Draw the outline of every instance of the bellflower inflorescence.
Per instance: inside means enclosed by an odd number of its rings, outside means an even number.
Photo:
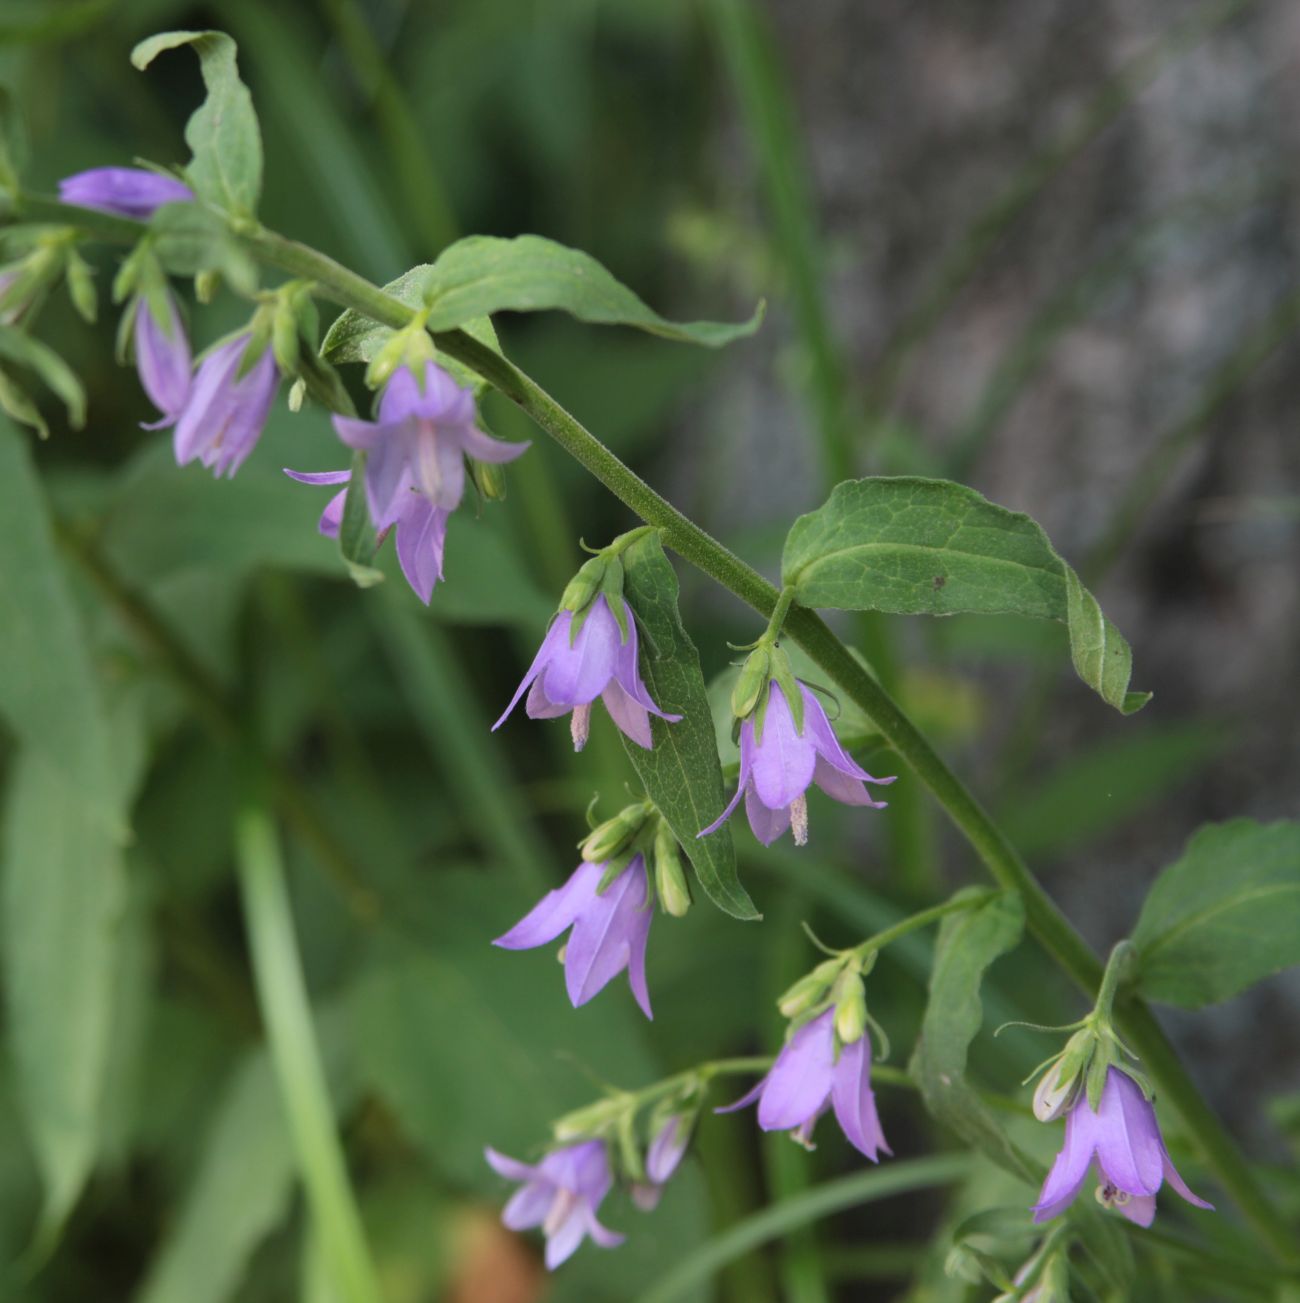
[[[769,1073],[746,1096],[715,1112],[727,1113],[757,1102],[759,1126],[766,1131],[790,1130],[797,1141],[811,1148],[813,1128],[821,1115],[831,1108],[849,1142],[874,1163],[878,1161],[880,1152],[891,1153],[883,1135],[870,1085],[871,1051],[869,1036],[864,1032],[855,1040],[837,1048],[834,1009],[829,1009],[799,1027],[778,1055]]]
[[[190,345],[176,300],[169,290],[163,290],[156,298],[146,295],[139,296],[134,303],[133,337],[136,366],[141,385],[160,413],[159,421],[144,424],[146,429],[164,428],[175,424],[187,403],[190,391],[192,359]],[[155,308],[161,308],[165,316],[161,319],[155,315]]]
[[[766,846],[792,827],[796,844],[803,845],[807,839],[806,789],[813,782],[834,799],[849,805],[883,808],[887,803],[872,799],[864,783],[890,784],[895,778],[876,779],[858,766],[839,741],[817,697],[805,684],[788,676],[784,685],[774,677],[767,682],[765,702],[761,698],[740,722],[740,771],[737,791],[720,817],[697,835],[704,836],[713,832],[732,815],[743,794],[747,816],[753,833]],[[786,696],[791,685],[799,693],[802,722],[798,721]]]
[[[194,201],[194,194],[184,183],[173,177],[144,169],[109,166],[86,170],[59,181],[59,198],[65,203],[139,220],[148,219],[158,207],[169,203]]]
[[[552,1271],[568,1259],[587,1236],[606,1249],[622,1244],[624,1237],[599,1223],[596,1213],[613,1183],[605,1142],[593,1139],[551,1151],[536,1165],[525,1164],[489,1148],[485,1152],[488,1163],[503,1177],[523,1183],[507,1203],[502,1214],[502,1223],[510,1230],[522,1230],[540,1226],[546,1238],[545,1264]]]
[[[639,851],[601,891],[606,864],[583,861],[563,886],[547,893],[526,916],[492,943],[506,949],[529,949],[549,943],[572,927],[564,952],[566,988],[574,1008],[585,1004],[626,967],[635,1000],[649,1019],[652,1015],[645,974],[645,955],[652,914],[644,856]]]
[[[381,535],[396,526],[398,558],[407,581],[423,602],[429,604],[435,584],[442,579],[447,521],[465,493],[465,456],[486,463],[503,463],[519,457],[530,445],[496,440],[475,428],[475,397],[430,359],[423,364],[423,389],[415,372],[405,365],[394,372],[382,393],[375,423],[336,415],[334,429],[347,446],[367,452],[365,490],[371,522]],[[320,519],[320,533],[336,537],[339,531],[346,490],[330,501]],[[312,484],[348,484],[349,471],[307,473],[285,469],[297,481]]]
[[[640,677],[635,619],[626,618],[623,628],[603,591],[589,603],[584,617],[568,609],[558,612],[525,676],[493,730],[501,727],[527,690],[526,712],[530,718],[556,718],[573,711],[572,727],[575,749],[582,750],[588,736],[591,705],[599,696],[620,731],[646,750],[652,747],[649,713],[674,723],[682,717],[664,712],[653,701]]]
[[[177,463],[183,465],[197,458],[217,475],[233,476],[253,449],[264,428],[280,378],[271,350],[267,347],[242,376],[238,374],[252,335],[245,331],[212,350],[199,365],[174,431],[174,448]]]
[[[1166,1180],[1181,1197],[1199,1208],[1212,1209],[1212,1205],[1195,1195],[1180,1177],[1165,1148],[1153,1106],[1130,1075],[1113,1065],[1108,1066],[1098,1108],[1093,1110],[1086,1091],[1081,1091],[1066,1117],[1065,1140],[1034,1206],[1034,1222],[1042,1223],[1060,1214],[1075,1198],[1095,1165],[1100,1182],[1097,1197],[1104,1206],[1117,1208],[1128,1220],[1148,1227],[1156,1214],[1156,1192]]]

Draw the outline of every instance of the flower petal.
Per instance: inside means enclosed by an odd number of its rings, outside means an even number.
[[[765,806],[751,783],[746,792],[746,812],[749,824],[754,835],[764,846],[770,845],[780,837],[791,824],[791,812],[789,806],[773,810]]]
[[[548,943],[573,924],[579,913],[597,898],[595,893],[603,870],[601,866],[583,862],[562,886],[549,892],[513,927],[491,943],[505,949],[528,949]]]
[[[318,532],[326,537],[337,538],[340,531],[346,502],[347,491],[343,490],[332,498],[323,510],[318,522]]]
[[[456,439],[464,453],[478,461],[488,463],[507,463],[519,457],[531,446],[531,442],[509,442],[493,438],[470,424],[446,430],[447,437]]]
[[[492,726],[492,731],[496,731],[511,713],[524,693],[547,665],[558,647],[563,643],[567,644],[571,612],[560,612],[552,622],[528,670],[503,714]],[[566,710],[572,707],[565,705]]]
[[[827,1011],[801,1027],[781,1051],[772,1067],[759,1103],[758,1118],[760,1127],[765,1130],[788,1130],[798,1126],[816,1113],[824,1105],[831,1093],[834,1068],[834,1043],[833,1010]]]
[[[292,479],[298,482],[311,485],[328,485],[345,484],[350,481],[350,470],[315,472],[298,472],[288,468],[282,468],[284,473]]]
[[[1108,1071],[1097,1114],[1096,1147],[1099,1168],[1103,1177],[1121,1190],[1133,1196],[1155,1195],[1163,1180],[1163,1147],[1153,1106],[1144,1096],[1140,1088],[1127,1074],[1112,1066]],[[1087,1103],[1086,1098],[1076,1105],[1076,1111]]]
[[[541,1225],[547,1214],[555,1197],[555,1187],[548,1182],[533,1180],[527,1182],[511,1196],[502,1211],[501,1222],[508,1229],[517,1231],[529,1229]]]
[[[1149,1227],[1153,1222],[1156,1211],[1156,1199],[1154,1195],[1132,1197],[1124,1203],[1116,1205],[1123,1216],[1131,1222],[1143,1227]]]
[[[809,737],[798,733],[790,710],[779,684],[773,681],[770,686],[764,723],[760,737],[756,736],[752,773],[752,782],[759,798],[769,809],[787,808],[795,798],[805,792],[813,777],[816,753]]]
[[[877,1163],[879,1151],[891,1152],[884,1138],[870,1084],[871,1058],[869,1039],[865,1034],[856,1041],[844,1046],[835,1065],[832,1087],[832,1099],[836,1117],[850,1143],[872,1161]]]
[[[653,746],[652,732],[648,713],[644,707],[629,696],[620,683],[611,680],[600,695],[607,710],[617,727],[629,738],[645,749],[650,750]]]
[[[863,806],[879,809],[886,808],[887,802],[875,800],[867,790],[863,781],[836,768],[822,754],[818,754],[815,762],[813,780],[825,793],[841,803],[852,806]]]
[[[587,1231],[587,1221],[584,1204],[576,1202],[561,1223],[547,1237],[544,1254],[545,1266],[553,1272],[568,1259],[579,1247]]]
[[[1088,1106],[1086,1095],[1082,1095],[1066,1118],[1064,1142],[1042,1187],[1038,1201],[1034,1206],[1034,1222],[1040,1223],[1055,1217],[1076,1197],[1091,1169],[1096,1139],[1096,1116]]]
[[[85,170],[59,181],[59,196],[64,203],[111,213],[135,219],[147,219],[159,207],[168,203],[193,201],[195,195],[185,184],[175,178],[144,169],[111,166]]]
[[[624,1242],[625,1236],[610,1229],[601,1224],[597,1218],[594,1211],[588,1206],[584,1204],[585,1214],[584,1220],[586,1233],[595,1243],[604,1248],[616,1248]]]
[[[173,435],[174,453],[178,465],[183,465],[200,456],[222,420],[225,409],[230,405],[229,389],[249,337],[245,332],[210,352],[199,364],[184,409],[180,415]]]
[[[1162,1143],[1162,1168],[1164,1179],[1183,1199],[1197,1207],[1209,1210],[1214,1210],[1214,1206],[1193,1193],[1180,1176]]]
[[[613,675],[620,638],[617,623],[603,595],[597,596],[571,646],[568,639],[555,647],[545,671],[544,681],[546,694],[550,700],[574,705],[590,703],[601,694]]]
[[[532,684],[525,706],[528,717],[535,719],[559,718],[569,713],[574,708],[566,704],[551,702],[546,696],[542,680],[539,676]]]
[[[391,428],[389,425],[334,414],[332,418],[332,425],[340,440],[353,449],[369,451],[385,441]]]
[[[645,1164],[646,1177],[658,1186],[664,1184],[675,1172],[688,1148],[691,1136],[690,1120],[682,1114],[674,1114],[668,1118],[658,1130],[647,1149]]]
[[[429,604],[435,584],[442,579],[447,513],[433,506],[417,495],[412,495],[396,527],[396,545],[399,562],[404,575],[412,589],[425,605]]]
[[[839,741],[817,695],[801,682],[799,686],[803,698],[805,730],[817,752],[834,768],[846,775],[864,781],[883,784],[893,782],[895,778],[875,779],[855,762]]]
[[[740,752],[740,771],[736,790],[730,801],[716,820],[696,834],[697,838],[708,835],[715,831],[732,815],[747,787],[752,754],[752,728],[750,736],[746,736],[742,725]]]
[[[729,1105],[716,1107],[712,1110],[716,1114],[727,1114],[752,1105],[760,1099],[768,1083],[768,1076],[764,1076],[750,1091]]]
[[[529,1182],[536,1178],[540,1169],[536,1166],[527,1164],[504,1155],[490,1147],[485,1147],[484,1154],[487,1161],[496,1173],[509,1180]]]
[[[575,922],[565,952],[566,989],[574,1006],[579,1007],[591,999],[620,972],[630,964],[634,947],[643,955],[652,913],[646,906],[646,878],[643,858],[638,854],[602,894],[591,895]],[[633,991],[647,1016],[651,1016],[642,980],[642,992]],[[596,882],[604,870],[604,865],[596,867]]]
[[[640,676],[639,663],[638,638],[635,619],[629,610],[628,617],[628,639],[620,642],[617,652],[614,673],[619,683],[631,699],[648,711],[659,716],[669,722],[678,722],[683,716],[665,712],[653,701]]]
[[[140,297],[135,308],[134,337],[137,371],[143,388],[166,422],[176,420],[185,406],[190,391],[192,362],[190,346],[178,308],[169,290],[164,295],[169,320],[161,323],[154,318],[149,298]]]

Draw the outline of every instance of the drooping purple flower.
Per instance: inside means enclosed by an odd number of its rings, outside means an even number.
[[[489,1148],[484,1151],[489,1165],[503,1177],[523,1183],[506,1204],[501,1221],[509,1229],[517,1231],[540,1226],[546,1238],[545,1261],[547,1268],[554,1271],[577,1250],[585,1236],[607,1249],[620,1245],[625,1237],[601,1225],[595,1213],[613,1183],[604,1141],[590,1140],[551,1151],[536,1165],[524,1164]]]
[[[631,1189],[631,1197],[641,1211],[652,1211],[659,1203],[664,1186],[677,1169],[689,1146],[694,1120],[694,1113],[675,1113],[666,1118],[657,1130],[646,1151],[645,1164],[645,1181],[636,1183]]]
[[[766,1131],[791,1130],[798,1142],[810,1146],[814,1126],[819,1117],[831,1107],[848,1141],[871,1161],[879,1162],[879,1153],[891,1154],[881,1128],[870,1083],[871,1051],[869,1037],[865,1034],[840,1049],[837,1058],[833,1007],[800,1027],[781,1050],[768,1074],[746,1096],[715,1112],[728,1113],[757,1102],[759,1126]]]
[[[425,604],[429,604],[435,584],[442,579],[445,536],[449,512],[432,506],[423,496],[410,491],[395,526],[397,553],[403,573],[412,589]],[[338,538],[346,497],[345,487],[329,501],[321,515],[318,526],[319,532],[326,537]],[[285,473],[298,482],[316,485],[347,485],[351,477],[349,470],[329,472],[300,472],[285,468]]]
[[[194,201],[194,194],[185,184],[175,178],[144,169],[119,167],[102,167],[80,172],[59,181],[59,194],[63,202],[139,220],[148,219],[158,207],[169,203]]]
[[[397,522],[408,510],[410,493],[421,494],[433,507],[449,513],[459,505],[465,488],[465,455],[482,462],[500,463],[514,460],[529,447],[529,443],[509,443],[491,438],[476,428],[474,395],[433,362],[425,363],[422,389],[411,369],[404,367],[394,373],[381,395],[377,422],[339,416],[332,418],[336,433],[349,447],[367,451],[366,494],[372,521],[380,532]]]
[[[797,684],[803,699],[803,732],[796,729],[794,718],[780,684],[774,679],[770,682],[766,713],[761,733],[756,728],[756,714],[750,714],[741,723],[739,783],[735,794],[721,816],[697,835],[704,836],[714,832],[734,811],[743,794],[750,827],[762,844],[769,845],[792,826],[796,844],[805,845],[807,838],[806,788],[813,782],[834,799],[849,805],[883,808],[887,803],[871,798],[864,783],[890,784],[895,778],[874,778],[857,765],[840,743],[816,695],[802,681]]]
[[[639,675],[636,621],[628,614],[626,638],[603,592],[595,597],[576,635],[571,635],[574,612],[559,611],[530,667],[502,716],[493,724],[493,732],[503,724],[527,689],[526,713],[532,718],[555,718],[573,711],[572,730],[576,750],[582,750],[588,737],[591,705],[599,696],[618,728],[645,750],[653,747],[649,716],[651,712],[670,722],[677,722],[682,716],[663,712],[653,701]]]
[[[174,447],[177,463],[183,465],[197,458],[217,475],[234,475],[254,447],[264,427],[280,379],[272,352],[268,347],[243,376],[237,375],[250,335],[246,331],[211,351],[199,366],[174,432]]]
[[[572,927],[564,953],[566,989],[575,1009],[587,1002],[625,968],[635,998],[648,1019],[652,1015],[645,974],[646,947],[653,914],[643,856],[639,852],[602,892],[598,890],[607,865],[583,862],[562,887],[547,893],[522,920],[492,943],[513,950],[534,948],[554,941],[561,933]]]
[[[143,424],[146,429],[166,428],[176,422],[185,406],[190,392],[192,359],[190,346],[178,305],[170,291],[164,291],[162,301],[167,313],[165,321],[154,316],[154,305],[149,296],[141,296],[135,305],[134,332],[134,347],[137,370],[143,389],[161,413],[159,421]]]
[[[1152,1103],[1128,1074],[1111,1065],[1096,1112],[1091,1108],[1086,1091],[1082,1091],[1066,1119],[1064,1144],[1047,1177],[1034,1210],[1034,1221],[1040,1224],[1060,1214],[1076,1197],[1095,1165],[1101,1186],[1099,1196],[1104,1205],[1117,1208],[1127,1219],[1141,1226],[1150,1226],[1156,1212],[1156,1193],[1166,1180],[1188,1203],[1207,1209],[1214,1207],[1193,1193],[1178,1174],[1164,1146]]]

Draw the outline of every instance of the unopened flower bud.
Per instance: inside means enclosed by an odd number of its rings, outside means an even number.
[[[845,1045],[856,1043],[865,1032],[867,1017],[864,984],[858,976],[845,974],[835,1008],[835,1031],[841,1043]]]
[[[645,803],[641,802],[624,808],[619,814],[597,826],[580,845],[581,854],[587,863],[599,864],[609,860],[625,849],[644,825],[649,812]]]
[[[598,1135],[622,1116],[626,1112],[627,1102],[625,1098],[609,1097],[569,1113],[555,1121],[552,1128],[555,1139],[565,1141],[587,1136]]]
[[[655,884],[660,903],[665,912],[675,917],[683,917],[690,908],[691,898],[688,884],[682,866],[677,840],[666,821],[661,818],[655,836],[654,854],[655,864]]]
[[[812,1009],[823,1001],[843,967],[839,959],[830,959],[820,964],[813,970],[796,981],[778,1000],[778,1010],[785,1018],[795,1018]]]
[[[606,567],[606,558],[601,554],[589,559],[579,570],[566,587],[561,598],[559,609],[576,612],[587,606],[600,590]]]
[[[211,270],[204,270],[196,274],[194,279],[195,295],[198,302],[204,305],[211,303],[215,298],[220,287],[220,276],[218,272]]]
[[[66,264],[66,275],[69,294],[76,312],[88,323],[94,323],[97,313],[97,295],[90,267],[75,249],[71,249],[68,253]]]
[[[506,497],[506,481],[503,465],[479,461],[471,458],[468,463],[475,486],[482,498],[487,501],[504,501]]]
[[[1036,1118],[1043,1122],[1051,1122],[1068,1112],[1077,1097],[1080,1081],[1077,1069],[1067,1062],[1067,1056],[1063,1055],[1044,1073],[1035,1091],[1033,1099],[1033,1111]]]
[[[275,360],[282,374],[295,375],[299,369],[300,343],[297,318],[293,306],[285,294],[277,297],[271,328],[271,344]]]
[[[734,686],[731,698],[732,713],[738,720],[746,717],[754,710],[762,693],[766,688],[770,675],[770,656],[767,646],[761,646],[752,652],[745,662]]]

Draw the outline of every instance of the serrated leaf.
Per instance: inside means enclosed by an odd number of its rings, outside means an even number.
[[[679,585],[657,534],[647,534],[624,550],[625,594],[639,625],[641,674],[652,699],[666,712],[682,714],[682,720],[669,724],[652,716],[653,749],[649,751],[624,738],[624,746],[649,796],[658,807],[689,856],[703,890],[717,906],[737,919],[752,920],[761,917],[737,877],[735,853],[727,824],[703,839],[696,835],[716,819],[727,804],[714,730],[698,655],[681,622],[677,606]]]
[[[1033,1164],[1011,1140],[965,1077],[969,1046],[982,1026],[984,1014],[979,990],[986,971],[996,959],[1016,946],[1023,932],[1024,908],[1019,893],[1007,891],[992,896],[984,903],[944,918],[937,940],[925,1013],[912,1067],[928,1109],[935,1118],[1014,1175],[1033,1183],[1040,1175]]]
[[[1186,1008],[1198,1008],[1230,998],[1263,978],[1300,962],[1300,822],[1261,824],[1245,818],[1204,826],[1194,834],[1181,857],[1162,871],[1148,894],[1132,938],[1141,955],[1136,987],[1144,997]]]
[[[262,147],[259,127],[250,94],[238,75],[236,44],[227,34],[215,31],[174,31],[156,35],[138,43],[131,53],[131,63],[142,71],[162,52],[192,45],[198,57],[207,95],[203,104],[193,113],[186,126],[185,138],[194,156],[185,172],[198,197],[236,215],[251,216],[256,210],[262,182]]]
[[[10,326],[0,325],[0,357],[28,368],[64,403],[71,426],[78,429],[84,425],[86,413],[85,393],[80,381],[63,359],[48,346],[19,329]]]
[[[499,311],[562,310],[587,323],[631,326],[668,339],[717,347],[754,333],[763,320],[762,304],[749,320],[734,324],[709,322],[677,323],[662,318],[590,256],[533,234],[508,239],[474,235],[448,246],[434,263],[413,268],[385,289],[414,308],[428,309],[427,326],[433,331],[470,328],[470,324]],[[349,310],[338,319],[325,340],[325,355],[335,361],[368,360],[392,332]]]
[[[823,507],[796,520],[787,537],[783,555],[783,582],[796,588],[799,602],[805,606],[941,616],[962,613],[1015,614],[1060,621],[1068,626],[1073,663],[1082,680],[1124,715],[1141,708],[1151,694],[1128,691],[1132,651],[1031,517],[991,504],[974,490],[952,482],[914,477],[864,479],[839,483]]]
[[[235,291],[246,296],[254,295],[258,285],[257,266],[235,240],[226,223],[213,211],[192,203],[170,203],[157,209],[150,220],[150,228],[154,236],[153,249],[166,271],[179,276],[194,276],[211,270],[220,273]]]

